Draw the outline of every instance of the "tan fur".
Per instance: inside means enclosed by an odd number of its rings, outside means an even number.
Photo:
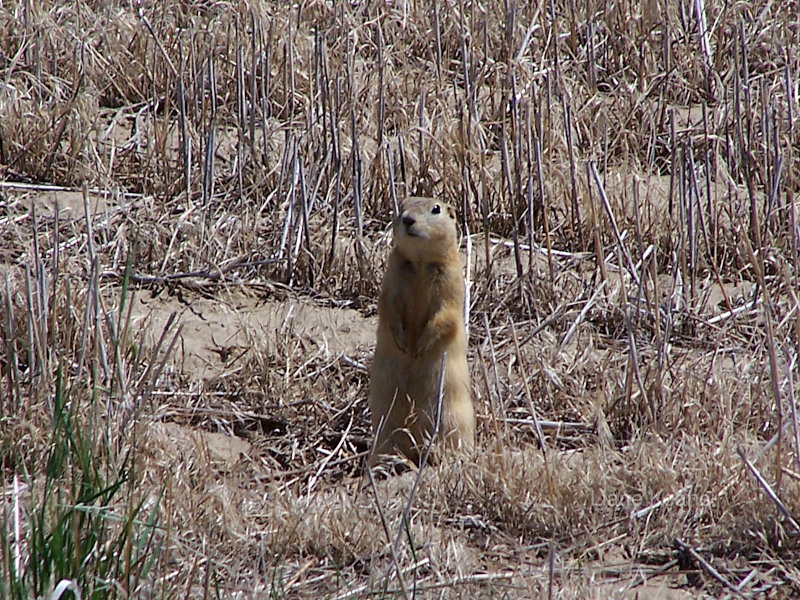
[[[454,208],[446,204],[429,198],[409,198],[394,225],[394,243],[383,281],[379,302],[379,320],[376,349],[370,372],[370,407],[376,438],[371,463],[381,455],[399,452],[416,462],[434,430],[437,405],[439,376],[443,352],[447,351],[443,391],[442,414],[439,433],[448,446],[470,450],[474,447],[475,415],[470,394],[470,383],[466,355],[467,345],[463,314],[465,288],[457,245],[457,234]]]

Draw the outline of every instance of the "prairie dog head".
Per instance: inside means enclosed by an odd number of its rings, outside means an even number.
[[[457,233],[455,209],[449,204],[430,198],[410,197],[403,204],[402,210],[394,224],[394,245],[409,260],[413,262],[425,262],[434,261],[452,252],[456,245]]]

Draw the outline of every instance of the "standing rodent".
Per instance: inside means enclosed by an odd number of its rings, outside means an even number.
[[[394,240],[382,286],[378,307],[379,318],[376,349],[370,372],[370,408],[376,439],[371,459],[373,465],[380,455],[400,452],[416,463],[434,431],[442,355],[447,352],[443,385],[442,407],[439,435],[451,447],[470,450],[474,447],[475,420],[466,355],[467,344],[464,320],[465,287],[458,250],[455,212],[452,206],[429,198],[412,197],[407,200],[394,224]]]

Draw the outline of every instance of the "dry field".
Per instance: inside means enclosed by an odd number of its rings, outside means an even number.
[[[0,597],[165,598],[787,598],[800,596],[800,443],[796,402],[800,394],[800,104],[800,26],[797,3],[780,0],[515,1],[303,0],[298,3],[241,1],[10,0],[0,10]],[[366,398],[378,293],[396,203],[409,194],[436,195],[458,207],[469,298],[470,365],[478,419],[478,450],[471,456],[393,475],[366,473],[363,460],[372,440]]]

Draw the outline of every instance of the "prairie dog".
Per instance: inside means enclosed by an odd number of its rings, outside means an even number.
[[[465,291],[461,261],[458,254],[455,212],[451,205],[429,198],[412,197],[407,200],[394,224],[393,248],[389,257],[378,304],[379,319],[376,348],[370,371],[370,404],[372,423],[376,438],[370,462],[374,464],[380,455],[401,453],[418,464],[421,453],[434,431],[442,354],[447,352],[443,385],[442,408],[439,435],[451,447],[470,450],[474,447],[475,420],[466,355],[467,344],[463,314]]]

